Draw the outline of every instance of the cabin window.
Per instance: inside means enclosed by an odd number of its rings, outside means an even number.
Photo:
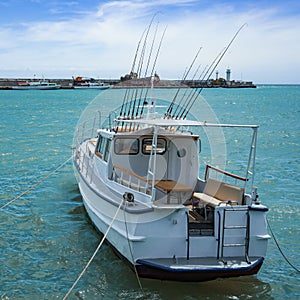
[[[108,160],[111,143],[111,140],[109,139],[107,139],[107,141],[104,154],[104,161],[106,161],[107,163]]]
[[[138,154],[139,150],[139,140],[135,138],[118,138],[114,140],[114,150],[115,154],[122,155],[133,155]]]
[[[144,138],[142,144],[142,150],[143,154],[151,154],[152,148],[152,138]],[[166,152],[167,148],[167,144],[166,140],[162,138],[158,138],[157,141],[156,153],[159,154],[163,154]]]
[[[104,151],[106,142],[106,138],[105,138],[101,136],[99,136],[96,148],[96,155],[100,157],[101,158],[102,158]]]

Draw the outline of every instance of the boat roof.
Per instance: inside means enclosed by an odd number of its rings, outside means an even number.
[[[258,125],[230,124],[212,123],[204,121],[202,122],[193,120],[179,119],[148,119],[144,119],[140,118],[142,119],[118,119],[115,121],[119,122],[130,123],[139,124],[162,127],[177,126],[210,127],[228,127],[247,128],[257,128],[260,126]]]

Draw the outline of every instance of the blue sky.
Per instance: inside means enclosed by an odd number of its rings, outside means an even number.
[[[68,78],[79,75],[104,78],[118,78],[130,70],[137,43],[142,33],[155,13],[160,12],[156,18],[159,22],[159,35],[167,25],[166,34],[158,60],[156,70],[162,78],[179,79],[192,60],[198,48],[203,46],[197,63],[204,67],[223,49],[242,24],[248,24],[241,32],[218,67],[220,76],[225,77],[226,68],[231,68],[233,79],[251,80],[257,83],[300,83],[300,1],[282,0],[267,1],[201,0],[104,1],[14,0],[0,1],[0,77],[33,77],[34,73],[37,77],[56,78]]]

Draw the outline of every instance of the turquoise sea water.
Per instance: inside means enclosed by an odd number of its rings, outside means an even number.
[[[96,248],[101,238],[91,224],[84,210],[73,172],[72,163],[68,162],[59,172],[51,176],[31,191],[0,211],[0,299],[62,299],[84,267]],[[294,265],[300,268],[300,225],[299,182],[300,166],[299,162],[300,124],[300,86],[260,86],[256,89],[208,89],[202,94],[222,123],[254,123],[260,125],[258,142],[256,183],[261,201],[269,207],[268,220],[283,251]],[[36,184],[70,157],[75,127],[82,112],[89,103],[98,95],[98,91],[57,90],[59,91],[0,91],[0,110],[1,114],[0,131],[0,207]],[[263,267],[257,276],[218,280],[202,283],[189,284],[142,280],[144,295],[140,289],[134,274],[112,251],[105,243],[72,293],[70,299],[277,299],[300,299],[299,274],[284,261],[272,239],[269,244],[268,252]],[[98,109],[111,110],[121,103],[116,96],[123,95],[123,90],[110,90],[101,93],[103,101]],[[174,93],[174,90],[163,90],[165,94]],[[201,111],[194,110],[193,115],[201,114]]]

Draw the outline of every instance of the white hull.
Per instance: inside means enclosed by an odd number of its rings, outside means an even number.
[[[56,85],[56,84],[54,85],[39,85],[23,86],[12,86],[12,89],[15,90],[53,90],[60,89],[61,87],[61,85]]]
[[[104,86],[98,85],[85,86],[81,86],[77,85],[79,86],[74,86],[74,89],[94,89],[103,90],[108,89],[112,86],[108,85],[102,85]]]

